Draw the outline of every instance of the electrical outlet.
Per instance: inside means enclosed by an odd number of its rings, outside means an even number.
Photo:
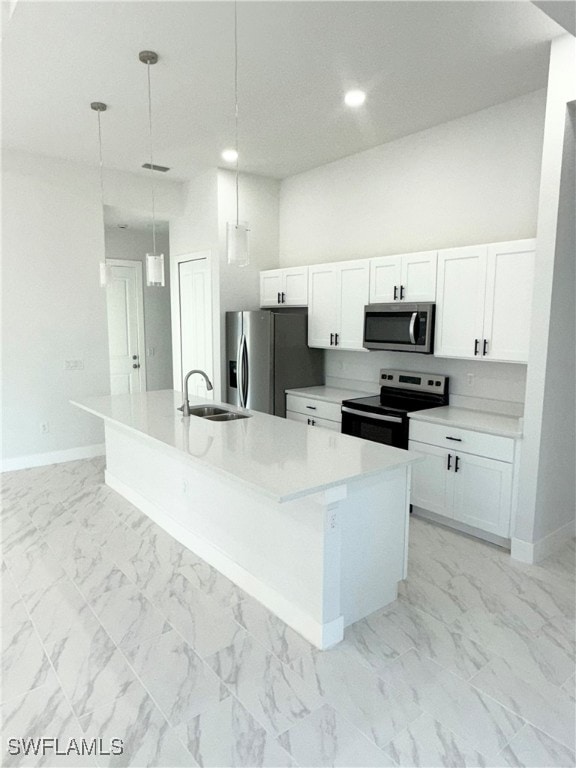
[[[469,386],[473,386],[474,384],[475,376],[473,375],[475,374],[469,373],[467,375],[467,382]]]
[[[153,357],[155,354],[155,347],[148,347],[147,350],[147,356],[149,357]]]
[[[42,434],[46,434],[50,432],[50,426],[49,422],[44,422],[40,423],[40,431]]]
[[[84,370],[84,361],[81,359],[66,359],[64,366],[65,370],[69,371],[76,370]]]

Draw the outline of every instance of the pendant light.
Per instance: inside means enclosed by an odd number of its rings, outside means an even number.
[[[102,214],[104,211],[104,193],[103,170],[102,134],[101,133],[101,113],[107,110],[107,104],[100,102],[92,102],[90,106],[92,110],[97,112],[98,120],[99,161],[100,187]],[[99,268],[100,272],[100,287],[106,287],[108,280],[108,275],[109,269],[105,260],[100,262]]]
[[[227,263],[240,267],[247,266],[249,262],[248,245],[248,234],[249,230],[245,222],[241,223],[239,219],[239,172],[238,149],[238,34],[237,11],[237,0],[234,1],[234,54],[235,58],[234,79],[235,101],[235,149],[236,153],[235,170],[236,218],[234,222],[227,222]]]
[[[152,253],[146,253],[146,269],[147,287],[165,287],[164,266],[164,254],[157,254],[156,249],[155,195],[155,189],[153,151],[152,114],[151,88],[150,69],[151,65],[157,64],[158,58],[158,54],[152,51],[141,51],[139,54],[139,60],[147,66],[148,106],[149,137],[150,149],[150,171],[152,175],[152,186],[151,190],[152,196]]]

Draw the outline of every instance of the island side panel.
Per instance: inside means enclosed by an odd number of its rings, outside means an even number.
[[[342,610],[345,627],[355,622],[393,602],[397,597],[398,582],[405,578],[408,537],[410,466],[405,466],[377,476],[354,481],[349,484],[347,499],[342,503],[341,516],[342,533],[341,556],[342,578]]]
[[[331,526],[332,515],[341,502],[334,500],[334,492],[313,494],[304,498],[282,504],[170,448],[107,423],[106,427],[107,483],[133,503],[165,530],[253,596],[319,648],[327,648],[343,638],[343,619],[340,608],[340,526]]]

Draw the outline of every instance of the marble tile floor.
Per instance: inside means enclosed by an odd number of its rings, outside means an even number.
[[[185,549],[103,483],[103,458],[7,473],[2,476],[2,766],[301,766],[451,766],[524,766],[550,768],[575,765],[575,541],[549,561],[533,567],[513,562],[505,551],[417,519],[411,521],[409,575],[395,603],[348,628],[342,644],[321,653],[218,572]],[[123,739],[123,755],[15,756],[8,753],[8,738],[59,738],[62,744]]]

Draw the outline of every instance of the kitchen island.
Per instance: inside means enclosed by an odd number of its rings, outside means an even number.
[[[213,421],[193,415],[185,419],[177,409],[182,401],[181,393],[168,390],[137,394],[95,397],[72,403],[104,420],[106,441],[106,483],[130,501],[176,539],[212,565],[319,648],[327,648],[341,641],[345,627],[396,599],[398,582],[406,575],[411,464],[420,459],[416,454],[264,414],[223,405],[225,409],[250,416],[233,421]],[[207,404],[206,399],[190,398],[191,407]]]

